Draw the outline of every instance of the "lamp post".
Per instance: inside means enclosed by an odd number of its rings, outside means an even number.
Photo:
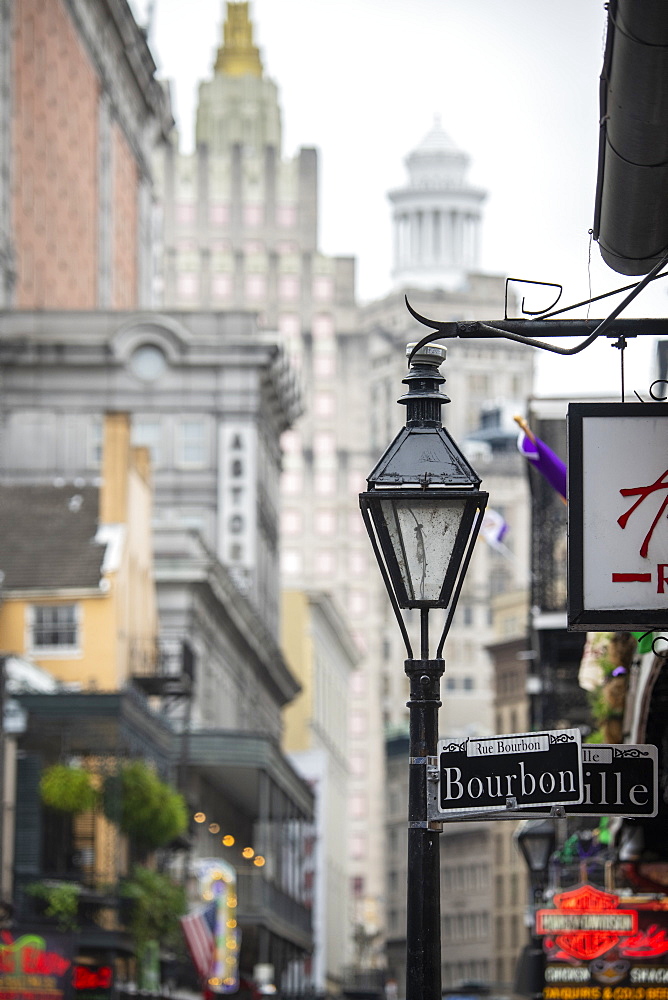
[[[480,491],[480,479],[441,423],[441,405],[450,401],[438,388],[445,380],[438,370],[446,357],[446,349],[438,345],[425,346],[412,353],[408,346],[410,370],[403,380],[409,391],[398,400],[407,407],[406,423],[367,478],[368,490],[360,495],[360,508],[406,647],[405,671],[409,678],[409,745],[406,1000],[441,1000],[439,824],[431,824],[427,817],[426,762],[437,754],[440,679],[444,671],[442,652],[489,495]],[[445,622],[434,658],[430,658],[428,620],[430,609],[445,609]],[[415,658],[401,609],[420,610],[420,654]]]
[[[547,819],[526,821],[515,833],[515,841],[528,867],[531,889],[531,899],[530,916],[531,922],[530,941],[523,950],[518,963],[515,987],[515,992],[538,1000],[542,997],[544,983],[545,955],[542,938],[535,933],[536,908],[543,900],[549,863],[556,846],[556,837],[554,821]]]

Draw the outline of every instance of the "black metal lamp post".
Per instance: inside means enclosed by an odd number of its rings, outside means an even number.
[[[519,959],[515,987],[515,992],[538,1000],[543,996],[545,957],[542,938],[535,933],[535,920],[537,905],[543,901],[549,863],[556,846],[556,835],[554,821],[550,819],[526,821],[516,832],[515,841],[527,865],[531,888],[531,925],[530,941],[523,950]]]
[[[446,355],[446,348],[431,344],[410,355],[410,370],[404,381],[410,389],[399,401],[407,406],[407,422],[369,475],[367,491],[360,495],[360,509],[408,652],[404,667],[410,681],[407,915],[407,1000],[441,1000],[439,825],[427,820],[426,762],[437,753],[440,678],[444,671],[443,648],[489,497],[479,489],[481,481],[441,423],[441,405],[450,401],[438,388],[445,380],[438,370]],[[428,612],[434,608],[445,609],[445,623],[434,659],[429,657]],[[400,609],[420,609],[420,657],[414,659],[409,634]]]

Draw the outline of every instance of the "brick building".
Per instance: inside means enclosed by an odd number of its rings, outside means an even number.
[[[165,139],[172,124],[168,95],[154,76],[156,68],[143,33],[134,21],[126,0],[48,0],[2,0],[0,7],[0,63],[3,67],[0,91],[0,174],[4,193],[0,199],[0,307],[52,309],[133,308],[151,305],[155,280],[153,261],[158,214],[152,196],[152,156],[155,146]]]

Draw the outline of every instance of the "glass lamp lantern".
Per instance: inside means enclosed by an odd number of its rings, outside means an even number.
[[[438,370],[447,349],[437,345],[428,345],[412,355],[410,371],[404,380],[410,390],[398,401],[407,405],[407,423],[387,449],[367,479],[368,490],[360,495],[360,507],[389,596],[401,627],[403,621],[397,609],[447,609],[446,630],[449,626],[483,517],[488,495],[480,490],[480,479],[441,423],[441,405],[450,401],[438,388],[445,380]]]
[[[548,818],[543,820],[528,820],[516,834],[516,842],[523,856],[532,877],[542,876],[546,871],[556,844],[556,839],[554,822]]]

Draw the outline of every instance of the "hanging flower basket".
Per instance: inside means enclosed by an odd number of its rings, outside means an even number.
[[[147,764],[139,759],[123,765],[118,775],[109,777],[105,783],[104,804],[105,814],[139,844],[148,848],[156,848],[167,844],[187,828],[188,816],[185,800],[175,789],[161,780]]]
[[[75,814],[95,809],[99,802],[99,794],[93,783],[91,772],[79,767],[72,767],[62,764],[55,764],[48,767],[43,771],[40,781],[40,793],[42,801],[48,807],[64,812]]]

